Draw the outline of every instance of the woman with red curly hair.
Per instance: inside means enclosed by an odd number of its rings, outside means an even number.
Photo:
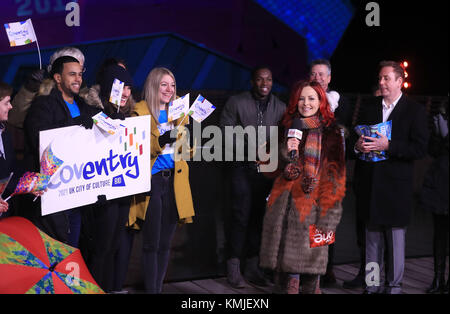
[[[327,100],[326,94],[320,84],[315,82],[300,81],[293,85],[290,97],[288,107],[281,121],[282,126],[287,129],[291,126],[292,120],[300,115],[298,103],[302,92],[304,87],[309,87],[315,90],[318,96],[319,102],[319,113],[322,119],[323,119],[324,125],[329,126],[335,121],[334,115]]]
[[[328,248],[342,214],[341,202],[345,194],[345,168],[344,145],[341,130],[336,124],[324,91],[317,82],[298,82],[292,89],[288,108],[281,122],[284,129],[295,128],[302,130],[301,141],[294,137],[289,138],[285,135],[280,152],[283,170],[274,183],[267,205],[267,209],[264,220],[260,258],[261,267],[275,270],[277,284],[282,286],[289,295],[299,293],[299,286],[302,293],[319,293],[319,275],[325,274],[328,257]]]

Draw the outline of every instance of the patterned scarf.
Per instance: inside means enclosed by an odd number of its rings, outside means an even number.
[[[302,186],[305,193],[310,193],[314,188],[317,182],[316,177],[319,171],[320,163],[321,143],[322,137],[321,122],[318,115],[313,115],[315,116],[300,119],[302,123],[302,129],[307,135],[304,148],[303,160],[300,160],[301,164],[303,164],[303,179]]]

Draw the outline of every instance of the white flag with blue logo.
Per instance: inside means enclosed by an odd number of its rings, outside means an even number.
[[[187,113],[189,109],[189,92],[188,94],[176,99],[172,102],[169,104],[168,121],[169,122],[176,120],[185,116]]]
[[[37,41],[36,37],[32,23],[31,19],[27,19],[26,21],[9,23],[4,24],[5,28],[11,47],[24,45]]]
[[[195,120],[200,123],[210,115],[216,108],[213,104],[212,104],[205,98],[203,96],[199,94],[197,98],[189,110],[188,115],[192,117]]]

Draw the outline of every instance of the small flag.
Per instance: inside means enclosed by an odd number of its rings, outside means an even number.
[[[39,173],[31,172],[26,172],[19,180],[19,182],[16,187],[15,190],[5,201],[12,197],[13,195],[22,194],[33,193],[31,192],[41,191],[45,190],[48,186],[49,181],[50,177],[49,175],[44,175]]]
[[[99,113],[92,117],[94,124],[102,130],[112,135],[116,134],[119,131],[124,127],[123,125],[107,116],[104,112],[100,112]]]
[[[124,86],[124,82],[121,81],[115,78],[113,83],[110,95],[110,97],[109,101],[114,104],[120,107],[121,99],[123,91]]]
[[[178,98],[169,104],[168,113],[168,122],[170,122],[178,119],[184,117],[187,113],[189,109],[189,93],[179,98]]]
[[[57,157],[56,156],[53,152],[51,148],[51,143],[44,151],[42,155],[40,163],[41,171],[42,174],[51,176],[57,172],[57,171],[63,163],[63,161]]]
[[[37,41],[33,26],[31,19],[27,19],[26,21],[9,23],[4,24],[9,41],[11,47],[24,45],[32,43]]]
[[[197,98],[192,105],[189,110],[188,115],[190,116],[195,120],[200,123],[210,115],[216,108],[213,104],[212,104],[205,98],[201,95],[199,94]]]

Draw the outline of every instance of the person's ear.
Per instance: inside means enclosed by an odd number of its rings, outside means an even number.
[[[56,72],[53,76],[53,77],[57,84],[61,84],[62,79],[61,74],[57,73]]]

